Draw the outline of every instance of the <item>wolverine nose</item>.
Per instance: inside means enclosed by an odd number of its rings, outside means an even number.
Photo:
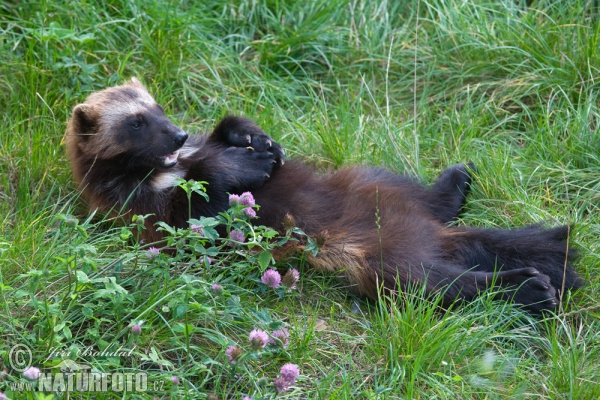
[[[183,131],[180,131],[176,133],[173,138],[174,142],[180,147],[183,146],[188,137],[188,135],[187,133]]]

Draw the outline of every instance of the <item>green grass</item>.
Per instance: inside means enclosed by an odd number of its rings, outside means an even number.
[[[0,353],[10,372],[0,387],[11,398],[43,398],[42,393],[13,390],[26,380],[8,364],[10,348],[20,343],[32,349],[33,363],[46,371],[66,358],[104,373],[147,372],[149,387],[145,392],[78,393],[76,398],[274,398],[272,383],[282,365],[291,361],[301,368],[298,383],[281,398],[384,399],[502,399],[595,399],[600,397],[600,305],[600,140],[597,133],[600,115],[600,22],[591,0],[535,1],[528,7],[516,0],[464,1],[448,0],[382,2],[241,0],[235,1],[111,1],[3,2],[0,6],[0,305]],[[466,307],[444,313],[420,296],[417,287],[396,304],[368,302],[351,297],[334,277],[311,273],[299,259],[302,275],[298,290],[283,294],[259,289],[260,268],[254,252],[237,258],[223,250],[223,258],[212,265],[165,257],[150,261],[120,226],[90,215],[74,189],[61,138],[71,109],[90,93],[134,77],[142,79],[173,120],[190,131],[207,131],[227,113],[249,116],[284,146],[289,156],[303,158],[324,170],[350,164],[381,165],[398,172],[417,175],[429,183],[448,164],[472,160],[477,166],[473,188],[461,225],[509,227],[533,223],[574,224],[570,242],[580,250],[576,268],[589,283],[556,316],[537,323],[515,308],[484,297]],[[269,349],[261,358],[249,350],[248,334],[253,328],[274,329],[281,326],[290,330],[289,347]],[[226,361],[225,348],[234,343],[246,350],[246,357],[235,369]],[[97,351],[119,345],[132,351],[130,356],[81,355],[90,346]],[[129,326],[143,321],[139,337],[131,335]],[[216,296],[210,288],[217,281],[226,291]],[[48,358],[53,348],[69,354]],[[173,385],[169,377],[177,376],[182,384]],[[64,221],[73,214],[79,223]]]

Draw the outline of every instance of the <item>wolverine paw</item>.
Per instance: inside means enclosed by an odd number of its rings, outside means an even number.
[[[475,171],[475,165],[471,162],[464,164],[455,164],[445,169],[440,175],[431,189],[433,196],[433,200],[430,205],[431,210],[436,217],[444,223],[452,222],[458,218],[466,202],[466,198],[471,189],[472,177],[472,172]]]
[[[464,200],[470,191],[472,180],[472,174],[476,169],[474,163],[469,162],[465,164],[455,164],[445,169],[438,178],[434,187],[435,190],[446,193],[453,193],[460,194]]]
[[[252,121],[248,119],[240,117],[229,116],[222,119],[211,135],[211,139],[220,141],[229,146],[245,148],[259,152],[269,152],[273,154],[276,165],[283,165],[285,156],[285,150]]]
[[[242,147],[229,147],[223,151],[222,156],[226,158],[228,176],[231,178],[230,186],[243,190],[255,189],[263,185],[267,179],[269,179],[277,162],[275,154],[269,151],[258,151]]]
[[[546,310],[555,310],[558,304],[556,289],[550,284],[550,278],[546,275],[540,273],[536,268],[522,268],[514,270],[504,271],[497,274],[498,283],[501,288],[507,289],[502,295],[503,298],[511,299],[517,304],[521,304],[526,310],[535,315],[539,315]]]

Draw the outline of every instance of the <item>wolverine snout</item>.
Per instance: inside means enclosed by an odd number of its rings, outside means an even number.
[[[178,147],[182,147],[187,139],[188,138],[188,134],[185,132],[181,130],[180,131],[174,134],[173,139],[175,143],[176,143]]]

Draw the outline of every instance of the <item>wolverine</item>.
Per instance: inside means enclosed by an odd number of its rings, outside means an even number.
[[[498,297],[521,305],[532,314],[539,315],[545,310],[555,310],[566,290],[579,288],[583,283],[571,265],[575,252],[568,245],[569,226],[547,228],[537,225],[513,229],[487,229],[450,225],[459,217],[471,185],[472,164],[458,164],[445,169],[431,187],[427,188],[412,178],[396,174],[384,169],[358,166],[343,168],[333,173],[317,174],[312,168],[297,160],[284,161],[284,149],[250,120],[238,117],[224,117],[209,135],[189,135],[170,121],[142,83],[134,79],[126,83],[91,94],[84,103],[76,106],[68,123],[65,142],[75,180],[92,209],[142,215],[151,214],[141,235],[148,241],[161,240],[161,235],[154,225],[159,220],[176,227],[186,227],[189,216],[187,194],[173,184],[177,178],[207,182],[208,201],[198,195],[192,195],[191,218],[214,215],[228,208],[228,195],[251,191],[259,206],[257,223],[284,232],[283,221],[290,218],[310,237],[324,237],[320,252],[308,261],[314,269],[341,274],[357,294],[375,299],[382,288],[390,294],[416,283],[424,285],[428,294],[441,293],[445,307],[456,301],[471,301],[487,289],[496,289]]]

